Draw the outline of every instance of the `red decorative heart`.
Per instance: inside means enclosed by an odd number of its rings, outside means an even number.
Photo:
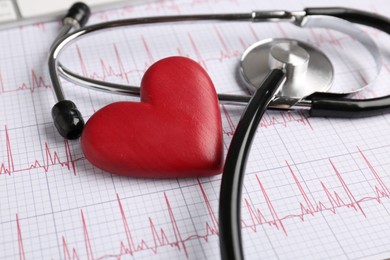
[[[141,83],[141,102],[119,102],[111,104],[97,111],[88,121],[82,133],[81,144],[85,157],[95,166],[108,172],[120,175],[135,177],[162,178],[202,176],[208,176],[217,174],[221,172],[223,161],[223,151],[221,119],[217,96],[212,81],[202,67],[197,63],[187,58],[181,57],[171,57],[159,61],[150,67],[145,74]]]

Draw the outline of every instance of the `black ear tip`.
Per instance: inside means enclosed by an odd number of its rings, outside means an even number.
[[[90,16],[91,12],[89,6],[82,2],[77,2],[72,5],[65,17],[66,18],[67,17],[75,19],[79,23],[80,27],[83,27],[87,22]]]
[[[70,140],[76,139],[80,137],[85,123],[80,112],[72,101],[64,100],[57,103],[52,109],[52,116],[55,126],[60,134],[62,136],[67,139],[72,139]]]

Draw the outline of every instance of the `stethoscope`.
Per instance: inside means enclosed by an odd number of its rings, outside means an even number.
[[[239,68],[241,77],[253,95],[241,95],[217,94],[220,102],[235,104],[246,104],[246,108],[237,126],[228,151],[222,177],[219,208],[219,227],[221,255],[223,259],[244,259],[241,237],[240,203],[242,186],[247,159],[256,130],[262,116],[267,108],[282,110],[305,109],[314,117],[341,117],[352,118],[379,115],[390,111],[390,95],[371,99],[350,99],[346,96],[361,89],[340,93],[327,93],[333,81],[333,65],[324,53],[311,45],[292,39],[271,39],[258,42],[251,46],[243,53]],[[304,28],[319,27],[337,30],[350,36],[362,44],[375,62],[377,75],[381,69],[382,63],[378,48],[371,38],[357,27],[353,26],[351,22],[369,26],[390,34],[390,20],[385,17],[367,12],[343,8],[307,8],[299,12],[276,11],[255,11],[248,13],[169,16],[138,18],[107,22],[84,27],[90,14],[89,7],[82,3],[76,3],[70,9],[63,21],[63,27],[51,47],[48,61],[48,65],[52,86],[57,103],[52,110],[52,116],[58,132],[66,139],[77,139],[81,134],[85,123],[75,104],[65,98],[59,78],[61,77],[75,84],[97,90],[120,94],[139,95],[140,88],[85,78],[71,71],[58,61],[63,50],[75,40],[88,34],[104,30],[132,25],[143,25],[160,23],[206,21],[233,21],[272,22],[286,21]]]

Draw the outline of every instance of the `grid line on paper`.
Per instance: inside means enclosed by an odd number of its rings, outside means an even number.
[[[344,250],[342,245],[340,243],[334,231],[329,224],[326,218],[324,218],[324,220],[326,224],[328,229],[330,230],[338,244],[339,247],[342,251],[344,255],[348,258],[349,258],[347,254]],[[304,184],[307,190],[311,190],[310,189],[302,175],[302,173],[297,168],[298,174],[299,172],[300,177],[304,182]],[[290,159],[292,160],[293,164],[295,164],[294,160],[289,151],[283,140],[283,138],[281,138],[282,141],[285,146],[286,152],[287,150],[290,155]],[[312,194],[311,195],[311,196],[314,201],[314,198]],[[277,132],[279,136],[279,134],[278,130],[275,131]],[[322,215],[323,215],[322,211],[321,214]]]
[[[84,157],[77,142],[65,142],[56,134],[51,122],[49,111],[52,104],[49,82],[41,67],[51,40],[59,29],[57,23],[45,23],[38,26],[27,26],[0,32],[3,40],[0,47],[11,51],[0,53],[0,60],[8,67],[0,66],[0,110],[5,112],[0,114],[0,181],[2,201],[0,205],[0,232],[5,235],[0,239],[0,255],[4,257],[29,259],[42,258],[117,258],[134,257],[150,259],[168,257],[173,259],[218,258],[219,254],[216,218],[217,214],[220,176],[191,180],[149,180],[124,178],[106,174],[90,165]],[[389,252],[386,238],[390,233],[387,204],[390,196],[387,189],[390,183],[390,162],[387,155],[390,151],[389,122],[386,114],[373,119],[354,120],[314,119],[302,113],[267,112],[259,128],[248,163],[242,203],[242,217],[245,251],[249,258],[261,256],[272,259],[295,258],[347,258],[354,259],[375,257]],[[355,64],[351,67],[339,53],[343,51],[362,54],[349,37],[321,30],[306,31],[284,24],[221,24],[214,25],[185,25],[136,28],[80,41],[64,53],[63,62],[82,75],[137,85],[143,71],[154,61],[167,55],[181,55],[193,58],[209,72],[219,92],[243,93],[236,81],[236,64],[240,54],[253,40],[285,35],[307,41],[327,52],[336,66],[336,85],[358,85],[373,69],[372,64]],[[255,1],[204,1],[184,0],[159,2],[109,11],[93,15],[91,22],[143,15],[179,14],[199,12],[239,12],[255,9],[299,9],[310,2],[302,0],[292,3],[259,3]],[[64,83],[68,97],[76,100],[87,119],[101,107],[113,101],[134,100],[127,97],[107,96]],[[226,151],[242,110],[221,106],[224,134],[224,146]],[[390,13],[384,1],[369,4],[359,0],[348,2],[352,6],[373,11],[380,5],[380,12]],[[390,77],[385,69],[378,80],[379,84],[388,85]],[[383,94],[383,88],[365,91],[362,96],[373,96]],[[368,31],[378,43],[387,43],[385,36]]]

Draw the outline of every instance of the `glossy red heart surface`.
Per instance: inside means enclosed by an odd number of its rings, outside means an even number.
[[[141,102],[119,102],[108,105],[99,110],[90,118],[86,124],[81,137],[81,146],[85,156],[93,165],[105,171],[124,176],[154,178],[169,178],[203,176],[215,175],[222,171],[223,159],[222,126],[218,100],[214,85],[204,69],[196,62],[184,57],[170,57],[157,62],[146,71],[141,83]]]

